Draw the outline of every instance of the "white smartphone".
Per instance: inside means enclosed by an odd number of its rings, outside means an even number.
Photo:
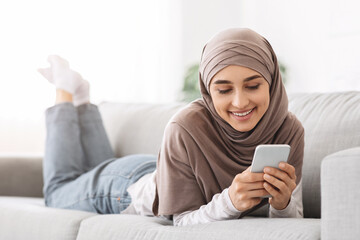
[[[270,167],[279,168],[278,166],[280,162],[287,162],[290,151],[290,146],[286,144],[267,144],[263,145],[259,145],[256,147],[250,171],[256,173],[261,173],[263,172],[265,167]],[[264,196],[261,198],[267,198],[272,196],[270,195],[266,195],[268,196]]]

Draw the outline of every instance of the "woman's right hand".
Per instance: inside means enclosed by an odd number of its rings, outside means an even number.
[[[250,167],[241,173],[236,175],[233,180],[231,185],[228,191],[230,198],[235,208],[241,211],[245,211],[255,206],[261,202],[263,196],[269,195],[269,193],[265,190],[264,186],[264,173],[254,173],[250,172]]]

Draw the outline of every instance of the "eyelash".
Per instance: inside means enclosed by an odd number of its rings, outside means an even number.
[[[253,86],[246,87],[249,89],[254,90],[258,89],[260,84]]]
[[[217,91],[221,94],[225,94],[231,91],[231,89],[227,89],[229,90],[219,90]]]
[[[218,92],[221,94],[225,94],[231,91],[233,89],[221,90],[219,88]],[[247,88],[251,90],[257,90],[259,88],[260,84],[258,84],[258,85],[246,87]]]

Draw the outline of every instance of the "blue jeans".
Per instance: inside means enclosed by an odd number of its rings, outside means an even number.
[[[60,103],[46,110],[46,125],[47,129],[46,146],[43,167],[45,204],[50,207],[80,210],[104,214],[111,214],[120,213],[130,205],[131,198],[127,191],[128,187],[146,174],[153,172],[156,168],[156,155],[131,155],[120,158],[115,158],[105,131],[100,114],[96,105],[90,104],[84,104],[76,107],[71,103]]]

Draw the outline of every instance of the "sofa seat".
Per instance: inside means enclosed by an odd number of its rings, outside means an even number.
[[[291,219],[287,218],[281,219],[274,219],[254,217],[237,220],[222,221],[183,227],[174,227],[171,222],[159,218],[145,217],[134,215],[113,215],[109,216],[99,215],[99,216],[88,218],[82,221],[78,237],[79,240],[116,239],[128,240],[141,239],[145,239],[149,240],[154,239],[174,240],[193,239],[199,240],[222,239],[287,239],[320,239],[320,219]]]
[[[43,198],[20,197],[6,197],[0,196],[0,240],[22,239],[33,240],[53,240],[76,239],[77,237],[80,224],[84,219],[95,216],[97,214],[81,211],[57,209],[45,207],[44,200]]]
[[[160,218],[148,217],[133,215],[102,215],[80,211],[56,209],[45,207],[43,198],[11,197],[0,197],[0,239],[67,239],[88,240],[111,239],[133,240],[138,239],[167,239],[165,240],[186,239],[206,240],[214,239],[320,239],[320,219],[298,219],[280,218],[274,219],[254,217],[248,217],[238,220],[233,220],[209,223],[183,227],[174,227],[171,221]],[[6,231],[6,229],[18,229],[14,231]]]

